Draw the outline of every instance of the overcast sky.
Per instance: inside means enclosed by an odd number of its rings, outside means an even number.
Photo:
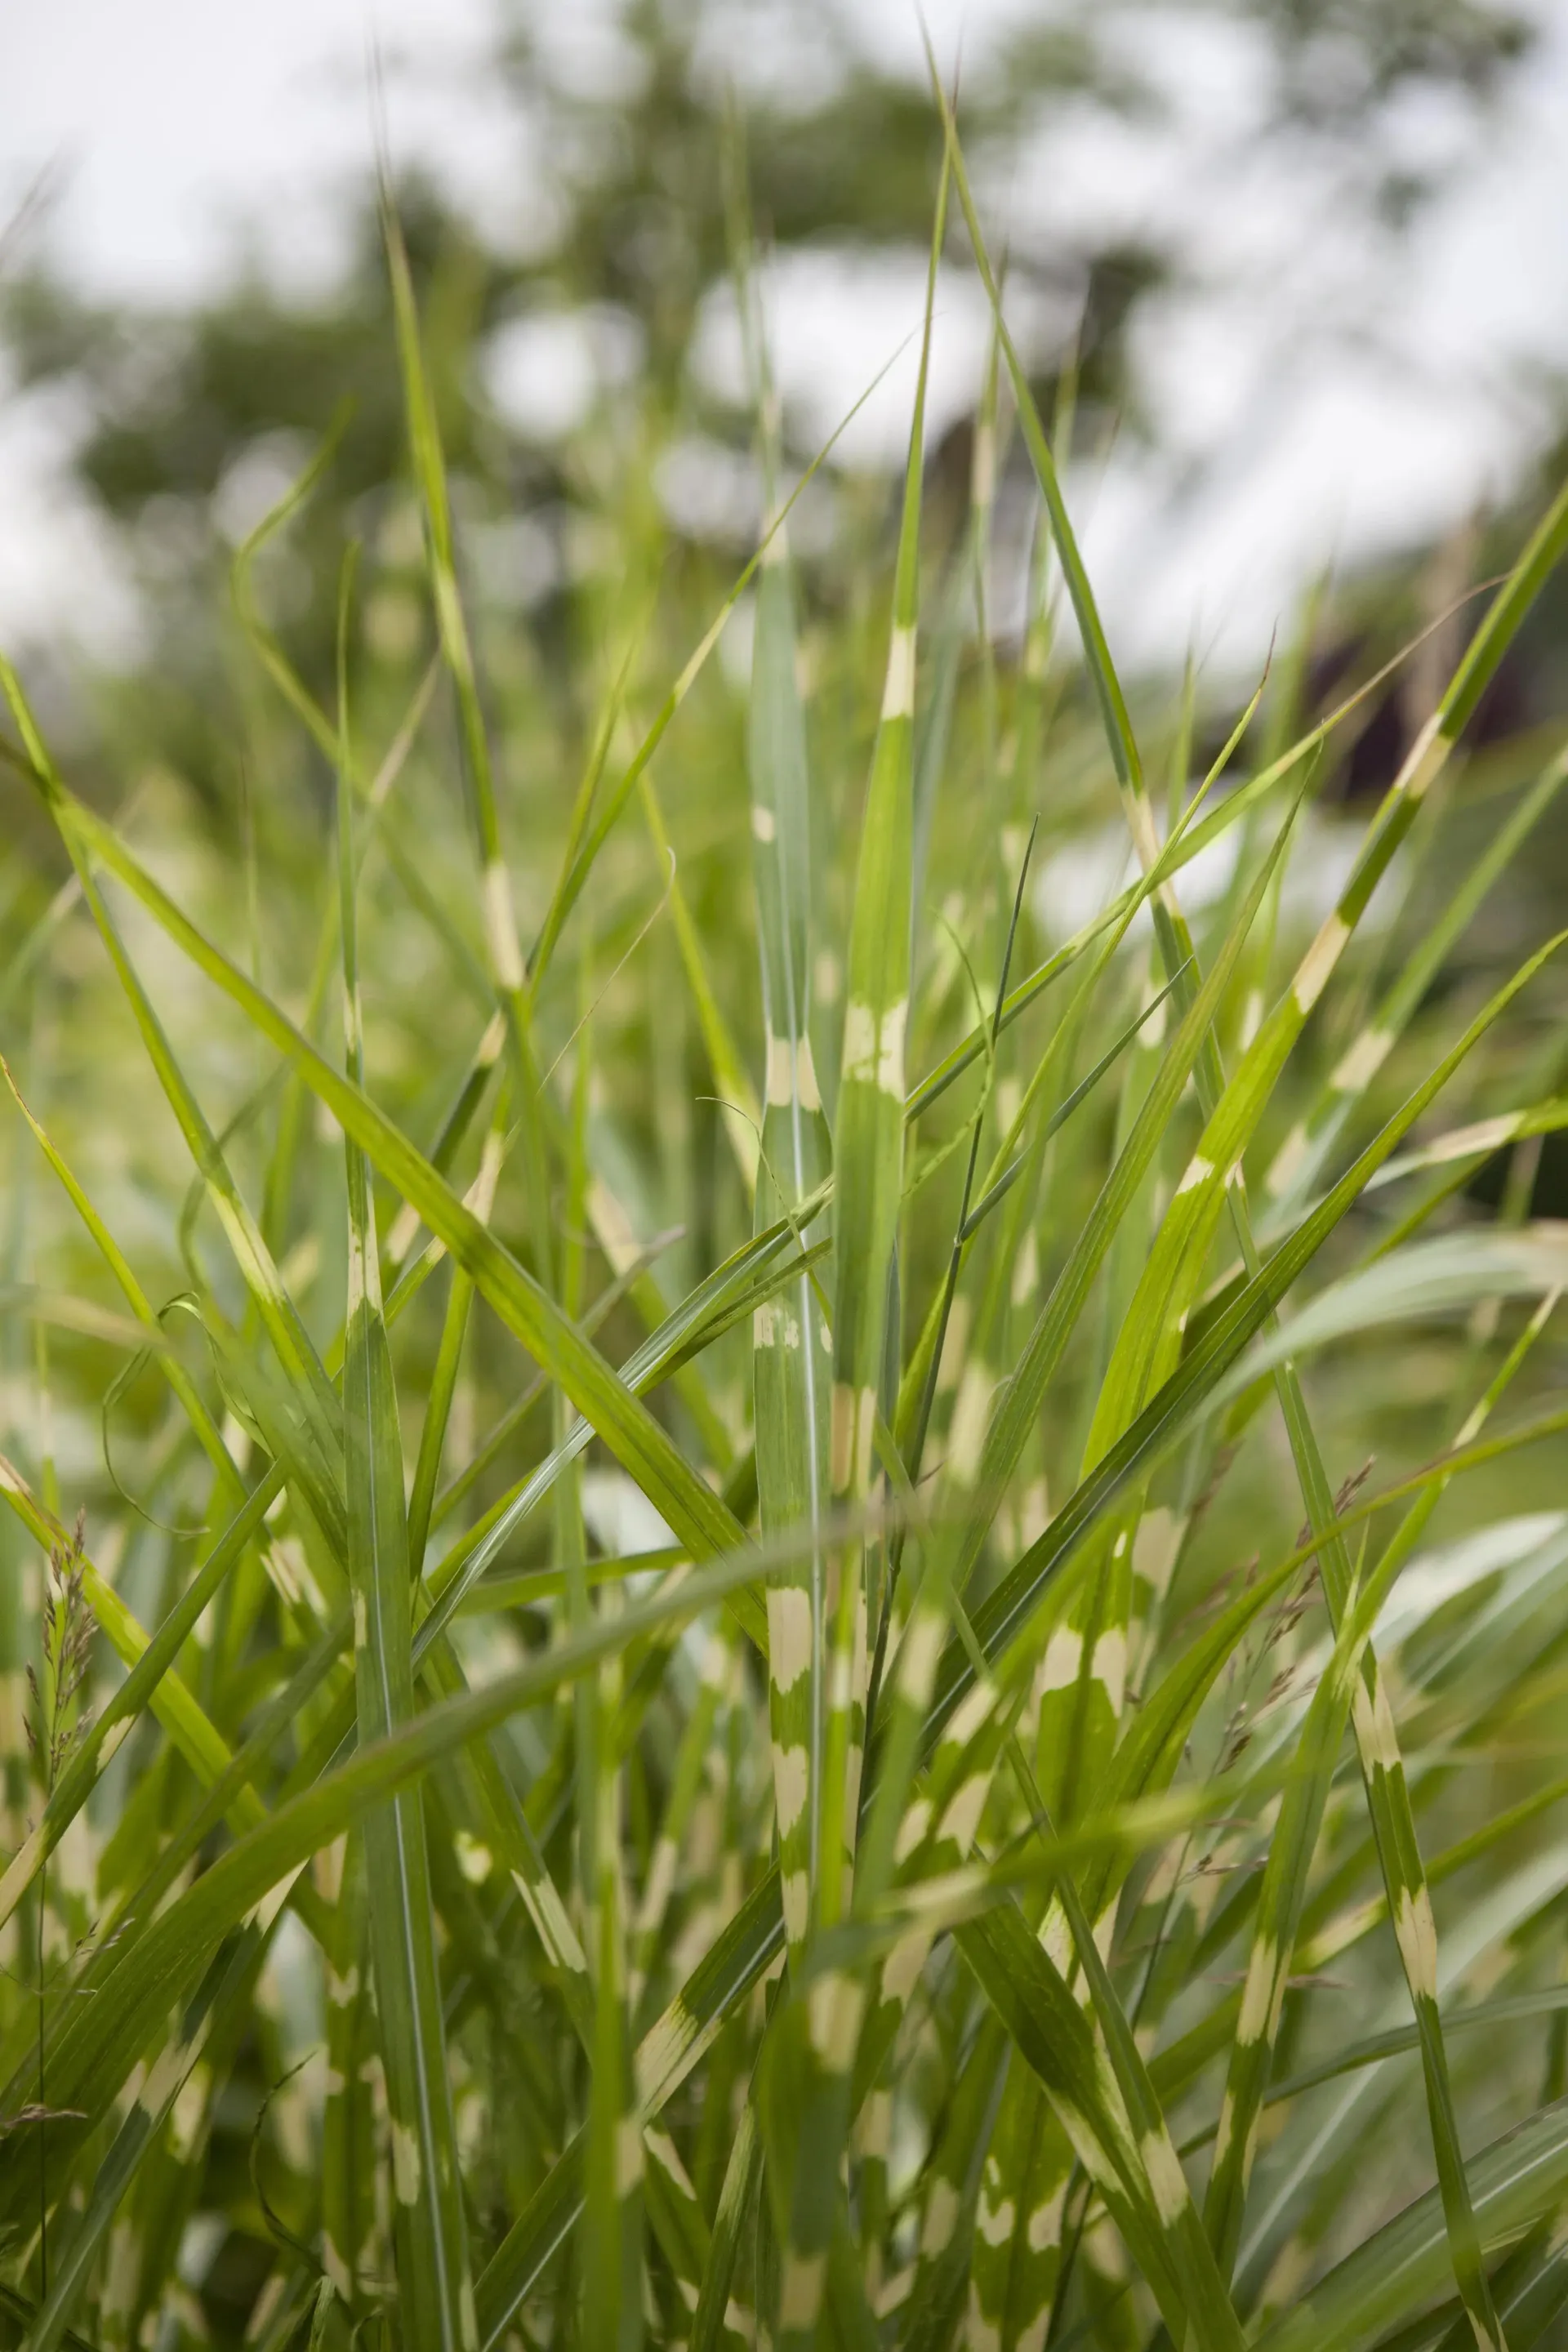
[[[1192,640],[1215,659],[1253,659],[1310,572],[1441,531],[1517,481],[1553,415],[1550,378],[1568,369],[1568,0],[1539,0],[1544,38],[1488,132],[1400,255],[1352,230],[1307,155],[1282,152],[1242,161],[1234,131],[1256,100],[1256,58],[1234,30],[1150,47],[1176,101],[1172,128],[1157,134],[1085,118],[1054,138],[1046,168],[1023,170],[1009,200],[1043,225],[1116,224],[1175,236],[1207,287],[1147,313],[1137,352],[1142,393],[1163,425],[1156,457],[1122,446],[1074,487],[1120,651],[1133,658],[1175,659]],[[214,287],[247,237],[300,287],[331,285],[342,192],[363,182],[370,148],[365,64],[373,39],[386,61],[391,142],[399,160],[426,159],[496,235],[527,234],[526,157],[484,68],[490,0],[0,0],[0,221],[46,165],[55,180],[50,250],[76,281],[104,295],[167,303]],[[71,421],[0,389],[0,636],[112,628],[117,604],[103,548],[60,488],[60,458]],[[784,271],[773,289],[786,392],[805,429],[827,431],[919,316],[920,272],[831,257]],[[957,274],[944,290],[933,430],[971,401],[985,331],[983,307]],[[884,54],[919,58],[913,0],[844,0]],[[927,1],[939,44],[977,40],[1010,0]],[[907,374],[897,372],[858,429],[863,456],[897,446],[908,405]],[[1442,109],[1413,109],[1398,129],[1414,162],[1442,154],[1457,135]]]

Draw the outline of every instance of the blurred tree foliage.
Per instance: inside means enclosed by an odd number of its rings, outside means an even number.
[[[560,22],[529,11],[504,22],[496,59],[538,171],[544,235],[523,257],[488,238],[426,180],[401,180],[395,198],[415,269],[461,525],[542,517],[529,562],[496,541],[487,587],[545,643],[583,623],[567,608],[592,566],[563,544],[575,516],[603,510],[675,430],[696,428],[744,447],[751,422],[695,381],[688,363],[701,302],[728,268],[723,181],[726,121],[740,91],[752,208],[763,237],[780,254],[825,243],[915,247],[926,235],[939,139],[926,89],[878,63],[841,0],[802,0],[787,11],[715,0],[622,0],[598,71],[584,74],[563,49]],[[347,528],[397,553],[395,505],[405,457],[384,256],[374,193],[366,191],[344,278],[327,301],[285,293],[254,265],[205,308],[163,317],[94,305],[67,289],[17,236],[0,277],[0,333],[18,387],[67,386],[85,423],[75,462],[82,483],[124,540],[144,594],[151,658],[113,693],[116,741],[171,760],[214,804],[233,804],[221,614],[233,541],[268,485],[278,486],[348,410],[329,484],[293,529],[293,556],[272,563],[269,608],[294,660],[318,688],[329,679],[336,554]],[[964,66],[961,97],[967,141],[985,184],[1004,184],[1010,158],[1048,148],[1053,127],[1088,106],[1157,127],[1165,100],[1141,52],[1151,26],[1168,40],[1202,18],[1243,19],[1267,57],[1265,118],[1247,135],[1312,140],[1366,205],[1369,226],[1391,210],[1384,130],[1392,108],[1434,91],[1479,110],[1531,37],[1526,17],[1484,0],[1244,0],[1152,9],[1074,0],[1045,22],[1022,22]],[[1143,300],[1184,266],[1173,243],[1110,235],[1068,246],[1021,231],[1009,245],[1010,284],[1074,315],[1079,414],[1154,430],[1129,408],[1128,331]],[[483,352],[509,321],[594,305],[628,321],[638,361],[631,383],[608,383],[580,431],[554,441],[513,430],[484,394]],[[1036,353],[1047,399],[1061,348]],[[389,646],[398,629],[395,599],[379,606]]]

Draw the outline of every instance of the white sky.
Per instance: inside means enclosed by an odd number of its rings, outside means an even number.
[[[1104,224],[1173,236],[1212,288],[1147,313],[1137,350],[1142,398],[1162,422],[1157,459],[1125,446],[1081,471],[1073,489],[1117,646],[1125,658],[1176,659],[1190,641],[1223,660],[1254,659],[1310,572],[1440,531],[1510,488],[1546,433],[1552,375],[1568,372],[1568,0],[1538,0],[1545,38],[1479,147],[1399,254],[1351,230],[1310,155],[1274,148],[1262,164],[1241,162],[1236,135],[1258,93],[1244,35],[1145,41],[1179,101],[1171,131],[1070,121],[999,199],[1041,227]],[[393,151],[429,161],[498,235],[530,237],[528,180],[512,119],[483,70],[492,0],[0,0],[0,222],[46,163],[58,174],[52,251],[79,284],[111,297],[169,302],[215,286],[246,236],[301,287],[331,284],[336,197],[363,181],[371,152],[365,63],[373,36],[385,61]],[[0,390],[0,639],[111,630],[122,614],[102,545],[60,487],[69,419]],[[918,320],[921,270],[805,256],[773,288],[785,392],[802,429],[826,434]],[[957,276],[944,292],[932,428],[970,402],[984,341],[984,307]],[[918,59],[914,0],[841,0],[880,48]],[[861,455],[896,446],[908,415],[909,356],[855,427]],[[975,39],[1014,0],[927,1],[939,47]],[[1436,109],[1411,110],[1399,135],[1412,159],[1444,153],[1454,127]],[[722,320],[715,322],[709,363],[722,371]]]

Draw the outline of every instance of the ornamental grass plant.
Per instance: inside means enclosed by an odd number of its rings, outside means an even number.
[[[332,481],[329,443],[237,553],[230,625],[247,821],[226,833],[164,772],[84,792],[8,662],[5,958],[7,1415],[0,2082],[0,2321],[16,2344],[489,2352],[491,2347],[1184,2347],[1552,2345],[1568,2306],[1568,2021],[1562,1721],[1568,1631],[1561,1228],[1529,1215],[1539,1139],[1565,1125],[1561,946],[1521,879],[1568,767],[1556,745],[1473,751],[1469,721],[1568,539],[1566,492],[1458,615],[1460,654],[1381,798],[1337,800],[1338,762],[1375,680],[1311,704],[1305,626],[1216,727],[1200,698],[1120,678],[1062,493],[1071,388],[1043,415],[1013,338],[947,99],[932,79],[942,137],[931,255],[976,270],[994,317],[964,515],[942,533],[926,509],[928,295],[906,469],[885,527],[803,572],[791,534],[828,477],[785,457],[737,171],[731,232],[766,511],[752,557],[723,583],[670,554],[646,446],[605,475],[613,572],[545,653],[479,625],[427,333],[392,205],[385,215],[406,453],[343,537],[331,675],[308,677],[279,620],[293,533]],[[997,482],[1028,486],[1023,624],[993,625]],[[1509,1151],[1500,1205],[1471,1181]]]

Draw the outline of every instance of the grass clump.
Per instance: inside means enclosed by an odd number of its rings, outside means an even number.
[[[0,2317],[26,2345],[935,2347],[1546,2344],[1568,2299],[1559,1700],[1565,1624],[1553,1320],[1568,1255],[1518,1180],[1490,1216],[1459,1189],[1483,1159],[1563,1126],[1554,938],[1489,973],[1454,958],[1552,803],[1563,761],[1519,781],[1461,754],[1468,721],[1568,536],[1562,497],[1475,613],[1468,649],[1370,818],[1334,816],[1325,799],[1355,699],[1317,719],[1283,659],[1195,776],[1193,694],[1135,713],[1112,663],[1058,478],[1071,415],[1042,418],[1007,329],[951,115],[931,267],[962,224],[996,316],[966,515],[939,571],[922,507],[925,338],[891,564],[803,616],[788,489],[739,194],[731,225],[768,509],[761,547],[666,669],[647,495],[620,512],[634,594],[597,617],[578,769],[474,620],[413,279],[388,217],[411,498],[422,527],[425,647],[369,643],[389,541],[344,549],[333,677],[318,691],[268,622],[270,568],[330,450],[241,551],[235,583],[252,824],[229,861],[158,782],[113,816],[71,785],[9,666],[7,761],[37,814],[10,943],[12,1365],[26,1439],[4,1464],[13,1665],[44,1635],[29,1709],[7,1712]],[[1019,646],[1002,649],[984,618],[997,474],[1010,445],[1038,525]],[[1077,928],[1052,926],[1053,881],[1113,810],[1132,856]],[[1484,853],[1452,866],[1449,815],[1491,806]],[[709,659],[744,598],[749,677]]]

